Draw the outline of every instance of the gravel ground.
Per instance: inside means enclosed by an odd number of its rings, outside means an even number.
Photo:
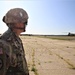
[[[29,71],[30,75],[75,75],[75,41],[70,41],[58,40],[54,40],[46,38],[42,38],[31,36],[21,36],[22,40],[24,45],[25,51],[26,56],[25,56],[27,60]]]

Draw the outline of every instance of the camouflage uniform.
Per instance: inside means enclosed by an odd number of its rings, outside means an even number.
[[[4,75],[29,75],[29,73],[26,60],[25,57],[23,45],[21,39],[17,36],[15,34],[11,29],[9,29],[1,36],[1,40],[3,40],[7,42],[7,44],[9,44],[11,48],[11,49],[5,45],[4,48],[6,49],[5,53],[6,51],[6,59],[7,57],[6,61],[8,66],[6,67],[7,71],[6,69],[6,74]],[[1,44],[1,43],[0,42],[0,44]]]

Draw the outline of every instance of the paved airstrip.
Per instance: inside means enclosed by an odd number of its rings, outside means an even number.
[[[21,36],[21,38],[23,42],[26,56],[25,56],[27,61],[30,75],[75,75],[75,41],[71,41],[59,40],[54,40],[46,38],[42,38],[31,36]]]

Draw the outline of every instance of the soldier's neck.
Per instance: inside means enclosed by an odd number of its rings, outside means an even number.
[[[13,31],[16,36],[19,36],[21,34],[16,30],[14,29]]]
[[[20,33],[19,33],[15,30],[9,28],[9,30],[13,32],[15,35],[19,37]]]

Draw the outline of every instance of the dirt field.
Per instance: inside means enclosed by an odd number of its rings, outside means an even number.
[[[25,50],[26,57],[27,61],[30,74],[31,75],[75,75],[75,41],[71,41],[59,40],[54,40],[46,38],[42,38],[30,36],[21,36],[24,46]]]

